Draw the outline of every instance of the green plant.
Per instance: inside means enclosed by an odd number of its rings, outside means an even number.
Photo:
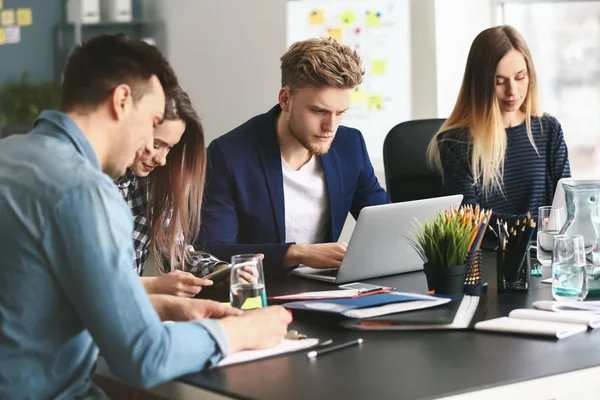
[[[442,211],[431,221],[424,224],[424,225],[417,221],[415,225],[416,231],[415,236],[416,240],[408,239],[424,262],[436,267],[449,267],[462,265],[464,264],[474,236],[478,229],[478,225],[473,224],[472,219],[466,216],[463,210],[452,209],[447,211]]]
[[[0,110],[0,121],[15,123],[32,124],[41,112],[46,109],[58,109],[60,102],[60,93],[58,85],[51,82],[34,83],[29,78],[28,73],[23,73],[19,79],[14,81],[10,81],[4,84],[1,91],[2,104]]]

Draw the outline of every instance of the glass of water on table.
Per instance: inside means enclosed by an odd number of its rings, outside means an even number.
[[[263,308],[267,306],[266,295],[262,262],[262,257],[254,254],[233,255],[231,264],[230,295],[231,306],[237,308],[245,310],[259,308]]]
[[[561,301],[580,301],[585,299],[588,293],[587,277],[586,270],[586,257],[583,236],[579,235],[556,235],[554,238],[554,245],[552,267],[552,294],[555,299]]]
[[[552,257],[554,245],[554,238],[559,232],[566,221],[566,213],[564,208],[554,208],[550,206],[544,206],[539,208],[537,230],[537,259],[542,267],[550,267],[552,264]],[[541,276],[541,267],[539,269],[540,274]]]

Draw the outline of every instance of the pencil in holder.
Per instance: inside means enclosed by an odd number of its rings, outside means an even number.
[[[482,281],[482,250],[477,250],[469,253],[466,260],[467,272],[464,284],[464,294],[472,296],[480,296],[487,293],[487,283]]]
[[[530,284],[531,269],[530,250],[529,245],[524,253],[498,250],[497,255],[497,284],[498,292],[524,292],[529,290]]]

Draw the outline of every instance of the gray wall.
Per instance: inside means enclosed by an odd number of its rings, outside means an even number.
[[[166,22],[164,36],[157,41],[163,43],[167,55],[179,77],[183,88],[188,92],[203,121],[207,142],[225,133],[253,116],[266,111],[276,103],[280,85],[279,57],[286,51],[286,0],[178,0],[174,1],[152,0],[147,3],[147,13]]]

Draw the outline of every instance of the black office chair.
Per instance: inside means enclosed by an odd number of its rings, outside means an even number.
[[[399,202],[443,196],[443,191],[441,172],[428,168],[426,160],[426,152],[429,142],[445,121],[444,119],[428,119],[403,122],[391,129],[384,142],[383,152],[385,175],[387,190],[392,202]]]

